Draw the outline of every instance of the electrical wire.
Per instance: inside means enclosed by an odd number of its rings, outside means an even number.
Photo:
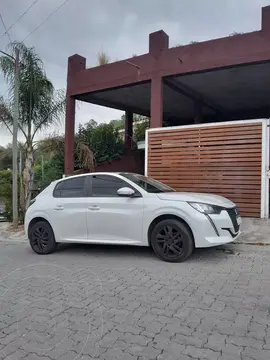
[[[27,12],[40,0],[35,0],[20,16],[16,19],[14,23],[10,26],[9,27],[7,30],[8,31],[13,28],[14,25],[21,20],[21,18],[27,14]],[[5,31],[0,37],[0,40],[6,33]]]
[[[70,0],[65,0],[64,2],[51,13],[47,16],[47,18],[43,21],[27,35],[22,41],[23,42],[31,35],[36,31],[47,21],[58,11]]]
[[[5,32],[7,35],[9,39],[10,43],[12,43],[12,41],[9,33],[4,21],[1,12],[0,14],[0,18],[5,30]]]

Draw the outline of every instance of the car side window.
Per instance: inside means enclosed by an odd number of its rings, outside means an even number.
[[[92,196],[95,197],[118,197],[117,190],[118,190],[123,187],[132,187],[127,183],[123,180],[115,176],[105,175],[93,175],[92,178]]]
[[[85,197],[85,184],[86,176],[79,176],[79,177],[68,179],[66,179],[58,183],[57,184],[53,192],[53,196],[59,198],[70,198],[81,197]]]

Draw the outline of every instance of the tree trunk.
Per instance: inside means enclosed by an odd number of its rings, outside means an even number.
[[[25,212],[29,206],[29,205],[31,198],[31,188],[33,187],[34,175],[34,151],[33,149],[32,144],[27,146],[26,154],[25,169],[24,173],[25,191]]]

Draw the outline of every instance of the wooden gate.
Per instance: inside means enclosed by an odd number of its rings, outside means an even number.
[[[265,151],[262,151],[262,146],[266,146],[263,140],[263,132],[264,124],[262,120],[255,121],[244,121],[175,127],[155,129],[148,130],[146,140],[146,174],[174,188],[178,191],[206,192],[224,196],[235,202],[239,208],[243,216],[258,217],[262,216],[261,207],[262,187],[264,183],[262,179],[262,166],[265,162]]]

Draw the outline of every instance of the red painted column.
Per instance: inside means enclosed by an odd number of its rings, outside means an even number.
[[[124,138],[125,144],[124,142],[125,147],[125,151],[128,152],[132,150],[132,145],[133,127],[133,112],[131,111],[126,111],[125,114],[125,140]]]
[[[157,78],[152,78],[151,83],[151,105],[150,122],[150,126],[151,128],[155,128],[162,127],[163,119],[163,85],[162,78],[160,77],[155,77]]]
[[[152,78],[151,83],[151,94],[150,117],[150,127],[153,128],[162,127],[163,119],[163,84],[161,76]],[[149,35],[149,54],[153,56],[154,59],[158,62],[164,53],[169,47],[169,37],[164,31],[160,30]]]
[[[64,169],[65,175],[72,175],[74,172],[74,147],[75,125],[75,98],[69,95],[72,88],[73,83],[76,78],[76,73],[86,68],[86,59],[83,57],[76,54],[68,58],[67,88],[66,101],[66,110],[65,131],[65,135],[64,154],[65,158],[64,165]]]
[[[262,23],[261,27],[262,31],[268,33],[269,36],[270,32],[270,6],[267,6],[262,8]]]
[[[64,156],[65,160],[64,165],[64,169],[65,175],[72,175],[74,172],[74,147],[75,125],[75,98],[68,95],[67,94],[66,101],[66,114],[65,133]]]

